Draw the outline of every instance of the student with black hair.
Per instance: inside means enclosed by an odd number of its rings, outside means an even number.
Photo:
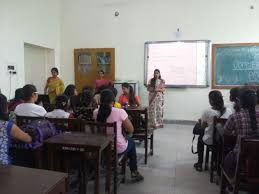
[[[134,140],[130,138],[126,139],[123,135],[123,131],[122,133],[123,127],[126,131],[127,132],[132,133],[134,130],[133,126],[131,122],[128,118],[128,116],[125,110],[121,109],[115,108],[113,106],[115,100],[114,95],[111,90],[108,89],[101,92],[100,105],[99,109],[95,110],[94,113],[94,118],[99,122],[101,122],[106,123],[104,122],[111,123],[116,122],[117,124],[117,150],[118,154],[127,153],[127,155],[129,159],[129,165],[131,172],[131,176],[133,181],[140,181],[144,179],[144,177],[138,172],[136,148]],[[113,132],[114,131],[108,128],[107,131],[108,134],[112,134]]]
[[[237,137],[236,145],[233,151],[234,151],[235,154],[230,154],[226,156],[224,164],[224,168],[230,173],[230,175],[234,176],[237,158],[236,159],[240,146],[240,141],[241,137],[251,136],[254,135],[258,135],[259,133],[259,122],[256,121],[259,119],[259,113],[255,111],[257,110],[255,109],[257,102],[257,96],[255,91],[248,88],[242,88],[240,91],[240,104],[241,108],[240,111],[233,114],[229,117],[224,127],[224,134],[229,135],[233,135]]]
[[[74,111],[77,106],[78,106],[80,101],[79,98],[77,90],[75,85],[71,84],[69,84],[66,88],[64,92],[64,96],[65,94],[68,98],[69,102],[69,110],[70,110]]]
[[[231,103],[230,106],[228,106],[232,111],[234,113],[239,111],[240,109],[239,96],[240,88],[238,87],[234,87],[236,88],[231,88],[230,92],[230,96],[229,99]]]
[[[139,97],[134,95],[136,94],[135,93],[132,86],[128,83],[123,83],[122,85],[122,89],[123,93],[119,98],[119,103],[123,106],[137,106],[137,107],[141,106]]]
[[[91,88],[84,88],[79,96],[80,102],[79,104],[74,110],[75,117],[78,118],[88,120],[92,120],[92,110],[96,108],[97,106],[96,102],[95,101],[93,96],[93,92]]]
[[[93,91],[90,89],[84,89],[80,95],[80,106],[89,107],[95,107],[97,106],[94,100]]]
[[[211,107],[204,111],[200,120],[198,121],[202,124],[201,125],[204,130],[200,135],[198,139],[197,146],[198,158],[198,162],[194,164],[194,168],[198,171],[202,171],[202,167],[204,154],[204,145],[210,145],[212,144],[213,134],[213,123],[214,117],[222,118],[226,118],[227,119],[232,113],[232,111],[224,106],[224,102],[223,97],[220,91],[216,90],[214,90],[209,93],[209,102],[211,106]]]
[[[49,112],[45,115],[48,118],[74,118],[73,114],[67,112],[68,108],[68,97],[65,95],[59,95],[61,96],[57,96],[56,100],[55,109],[53,111]]]
[[[76,86],[72,84],[69,84],[65,89],[64,94],[69,98],[73,96],[76,96],[78,93],[76,89]]]
[[[116,88],[114,87],[112,87],[111,90],[113,92],[115,99],[116,97],[118,92]],[[114,107],[117,108],[122,108],[121,104],[119,102],[115,101],[114,103]]]
[[[15,110],[16,106],[24,102],[23,99],[24,97],[23,90],[22,88],[18,88],[17,90],[16,88],[15,95],[14,99],[10,100],[10,102],[8,104],[8,111],[11,112]]]
[[[106,90],[104,89],[109,89],[111,88],[107,85],[102,85],[102,87],[101,85],[95,93],[94,98],[94,99],[97,105],[101,104],[100,103],[100,95],[101,91]]]
[[[8,121],[8,117],[7,98],[2,94],[0,94],[0,143],[0,164],[5,165],[9,164],[11,163],[9,154],[9,146],[11,142],[11,138],[12,138],[28,143],[32,142],[32,138],[26,133],[24,132],[11,121]]]
[[[37,90],[35,86],[30,84],[28,84],[23,87],[24,101],[24,103],[18,105],[15,109],[14,113],[19,116],[25,116],[40,117],[44,117],[47,112],[46,111],[43,107],[35,104],[38,98],[38,94]]]
[[[48,94],[49,98],[51,104],[55,104],[55,101],[56,97],[64,92],[64,84],[62,80],[58,77],[59,72],[57,68],[55,67],[51,69],[51,72],[52,76],[48,78],[44,89],[45,94]]]

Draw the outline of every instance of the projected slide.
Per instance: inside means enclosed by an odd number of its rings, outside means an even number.
[[[183,87],[192,86],[207,86],[207,65],[208,61],[207,57],[208,53],[208,41],[192,41],[190,42],[163,42],[145,43],[145,52],[146,78],[145,82],[147,83],[149,79],[153,77],[153,73],[155,69],[159,69],[163,78],[166,82],[166,86],[185,86]]]

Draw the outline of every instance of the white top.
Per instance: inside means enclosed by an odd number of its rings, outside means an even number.
[[[69,118],[70,114],[70,113],[63,111],[65,110],[60,109],[56,109],[51,112],[48,112],[45,116],[45,117],[52,118]]]
[[[44,117],[46,114],[47,113],[45,109],[41,106],[37,105],[33,103],[23,103],[21,104],[17,105],[14,111],[15,114],[19,116],[23,116],[40,117]]]
[[[206,122],[208,125],[207,129],[206,127],[205,129],[203,138],[203,142],[208,145],[212,145],[213,137],[213,123],[215,115],[217,117],[218,117],[226,119],[232,114],[233,114],[232,110],[230,108],[226,107],[225,113],[220,117],[221,114],[220,111],[210,108],[204,111],[201,118],[202,122]]]
[[[230,109],[231,109],[232,113],[235,113],[236,112],[234,106],[235,108],[235,102],[231,102],[226,105],[226,107]]]

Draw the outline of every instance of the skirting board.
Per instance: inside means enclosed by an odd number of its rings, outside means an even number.
[[[164,120],[164,123],[167,124],[176,124],[191,125],[196,125],[194,124],[198,121],[184,120]]]

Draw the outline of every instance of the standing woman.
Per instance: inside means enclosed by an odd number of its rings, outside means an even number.
[[[99,75],[99,80],[98,78],[95,82],[95,92],[98,92],[100,88],[100,87],[104,86],[108,86],[112,85],[111,81],[105,79],[105,74],[103,70],[99,70],[101,71],[98,71]]]
[[[164,98],[165,86],[165,82],[161,77],[160,71],[159,69],[155,69],[154,72],[154,77],[150,80],[148,85],[149,97],[149,120],[151,127],[155,129],[158,128],[163,128],[163,114]]]
[[[56,97],[59,95],[63,94],[64,90],[64,84],[63,82],[58,76],[59,73],[57,67],[56,69],[55,67],[51,69],[51,72],[52,76],[47,79],[47,81],[46,85],[44,89],[44,93],[47,94],[48,92],[49,99],[51,104],[55,104]]]

